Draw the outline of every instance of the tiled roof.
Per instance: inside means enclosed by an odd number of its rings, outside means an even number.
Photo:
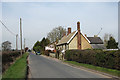
[[[71,33],[70,34],[65,36],[60,40],[59,41],[57,45],[60,45],[69,43],[74,37],[76,35],[77,31],[75,31]],[[84,36],[86,40],[91,44],[103,44],[103,42],[100,37],[86,37],[81,31],[81,33],[83,36],[83,38]]]
[[[92,48],[95,49],[106,49],[106,46],[105,48],[104,44],[91,44]]]
[[[59,45],[67,43],[75,33],[77,31],[75,31],[71,33],[70,34],[65,36],[59,41],[57,45]]]
[[[100,37],[87,37],[91,44],[103,44],[103,42]]]

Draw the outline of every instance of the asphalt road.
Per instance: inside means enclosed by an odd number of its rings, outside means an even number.
[[[31,78],[108,78],[109,77],[96,73],[81,69],[76,68],[62,63],[63,62],[52,60],[54,59],[47,58],[40,55],[36,55],[32,53],[31,52],[29,58],[29,62],[30,70]],[[105,79],[101,79],[103,80]]]

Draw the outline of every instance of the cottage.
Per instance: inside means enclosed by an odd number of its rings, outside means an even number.
[[[50,44],[46,46],[45,45],[45,50],[48,50],[52,52],[56,52],[55,46],[56,44],[56,42]]]
[[[95,36],[93,37],[88,37],[82,33],[82,31],[80,29],[80,22],[77,22],[77,30],[71,33],[71,28],[68,28],[68,34],[64,36],[63,37],[61,40],[60,39],[57,45],[57,49],[65,50],[76,49],[82,49],[80,50],[87,49],[104,49],[105,48],[103,42],[100,37]]]

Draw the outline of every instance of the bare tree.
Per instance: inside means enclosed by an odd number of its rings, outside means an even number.
[[[107,42],[109,38],[109,34],[105,33],[104,36],[104,42],[106,43]]]
[[[47,38],[49,39],[51,43],[59,40],[64,36],[65,33],[66,35],[66,29],[61,26],[54,28],[52,31],[47,34]]]
[[[6,41],[2,43],[2,50],[5,51],[11,50],[11,42],[7,41]]]
[[[112,34],[105,33],[104,36],[104,45],[107,46],[107,43],[110,37],[114,37],[113,36]]]

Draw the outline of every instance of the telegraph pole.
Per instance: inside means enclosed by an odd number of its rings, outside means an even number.
[[[20,38],[21,42],[20,40],[21,44],[21,57],[22,55],[22,21],[21,23],[22,19],[20,17]]]
[[[25,51],[25,37],[24,39],[24,53]]]
[[[16,36],[16,50],[18,50],[18,33]]]

